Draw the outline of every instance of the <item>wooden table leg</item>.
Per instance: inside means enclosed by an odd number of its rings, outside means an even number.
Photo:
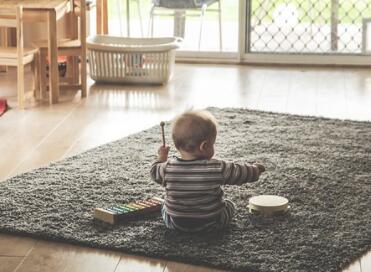
[[[7,46],[8,40],[7,29],[4,27],[0,27],[0,46],[5,47]],[[7,72],[7,66],[0,66],[0,72]]]
[[[102,0],[96,0],[96,28],[97,34],[101,34],[103,33],[102,26]]]
[[[48,49],[49,71],[49,81],[50,103],[54,104],[58,102],[59,98],[59,85],[58,62],[57,33],[57,28],[56,11],[54,10],[50,10],[48,16]]]
[[[103,10],[103,17],[102,15],[103,21],[103,32],[104,34],[108,34],[108,0],[103,0],[103,7],[102,12]]]
[[[78,61],[76,56],[68,56],[67,59],[67,68],[66,75],[68,79],[68,84],[73,85],[80,83],[78,78],[79,76]],[[75,17],[75,14],[71,12],[69,15],[69,31],[70,29],[69,37],[73,39],[78,39],[78,19],[76,15]],[[71,5],[75,4],[73,2],[75,1],[71,1]]]
[[[104,34],[108,34],[108,0],[103,0],[103,28]]]
[[[87,97],[87,57],[86,36],[87,36],[86,29],[86,10],[84,7],[81,12],[80,30],[80,34],[83,38],[81,41],[81,46],[82,50],[81,57],[81,75],[80,73],[81,79],[81,96],[83,97]]]
[[[96,5],[96,18],[97,30],[97,34],[108,34],[108,5],[107,1],[109,0],[97,0]]]
[[[47,55],[48,53],[46,49],[41,49],[40,52],[40,87],[41,97],[42,99],[46,97],[47,85],[47,69],[46,71],[47,61],[46,63]]]

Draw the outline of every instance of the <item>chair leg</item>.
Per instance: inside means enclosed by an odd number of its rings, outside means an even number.
[[[18,98],[18,108],[20,109],[24,109],[24,66],[23,64],[21,65],[18,64],[17,69],[17,80]]]
[[[7,28],[3,27],[0,27],[0,46],[5,47],[7,47],[8,41]],[[6,66],[0,66],[0,72],[6,72],[8,71],[8,67]]]
[[[41,69],[40,60],[40,52],[37,52],[35,55],[35,60],[34,58],[35,66],[35,72],[34,76],[36,93],[36,97],[37,99],[41,99],[42,98],[41,87],[40,79],[41,79],[40,73]]]
[[[40,49],[39,57],[40,69],[39,77],[40,83],[40,87],[41,99],[43,99],[46,97],[47,87],[47,72],[46,68],[47,66],[46,57],[47,53],[45,49]]]
[[[33,78],[34,85],[33,94],[36,99],[40,99],[40,90],[39,71],[39,60],[40,58],[38,53],[36,53],[34,57],[34,59],[32,63],[31,62],[31,67]]]
[[[152,37],[153,37],[154,31],[154,17],[155,5],[153,4],[151,9],[150,12],[149,30],[149,36]]]
[[[74,84],[78,84],[79,82],[80,70],[79,66],[79,62],[80,60],[78,56],[74,56],[73,59],[73,68],[74,66],[73,71],[74,71],[73,82]]]
[[[87,97],[87,60],[86,53],[83,52],[81,58],[81,70],[80,74],[81,78],[81,89],[82,91],[81,96],[83,97]]]
[[[130,5],[129,0],[127,0],[126,5],[126,24],[127,30],[126,34],[127,32],[127,37],[130,37],[131,33],[130,35]]]
[[[78,84],[79,82],[79,67],[78,58],[75,56],[68,56],[67,59],[67,66],[66,75],[68,79],[68,84],[72,85],[74,84]]]
[[[68,83],[69,84],[73,84],[74,77],[73,66],[73,57],[69,56],[67,57],[66,68],[66,76]]]
[[[140,0],[137,0],[137,6],[138,14],[140,22],[141,34],[142,38],[144,35],[143,28],[143,24],[141,11],[140,4]]]
[[[35,75],[36,71],[35,73],[36,68],[35,66],[36,62],[35,64],[35,58],[31,63],[31,71],[33,78],[33,86],[32,93],[33,91],[33,95],[36,99],[37,94],[36,91],[36,83],[37,85]]]
[[[120,36],[123,36],[122,21],[122,15],[121,0],[118,0],[116,1],[117,5],[118,12],[119,22]],[[126,0],[128,1],[130,0]]]
[[[200,24],[200,28],[199,41],[198,48],[200,51],[201,44],[201,40],[203,28],[203,24],[204,20],[205,10],[207,9],[207,5],[205,4],[203,4],[201,9]]]
[[[223,0],[219,0],[218,2],[218,6],[219,22],[219,42],[220,50],[221,52],[223,48],[222,39],[222,16],[221,1]]]

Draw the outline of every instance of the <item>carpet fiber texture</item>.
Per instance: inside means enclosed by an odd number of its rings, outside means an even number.
[[[225,186],[225,197],[235,202],[238,212],[229,229],[223,232],[198,235],[184,234],[167,230],[159,216],[150,217],[116,226],[109,226],[93,221],[91,212],[94,207],[106,207],[111,204],[143,199],[156,195],[163,196],[163,189],[149,179],[149,167],[161,142],[160,126],[154,127],[131,136],[36,170],[15,177],[0,184],[0,231],[74,243],[93,247],[113,249],[125,252],[239,271],[337,271],[371,247],[371,123],[345,121],[260,112],[241,109],[224,109],[210,108],[219,121],[219,132],[216,144],[216,157],[241,162],[258,160],[266,164],[267,170],[258,182],[237,187]],[[291,211],[287,215],[268,218],[250,215],[246,208],[249,197],[257,194],[278,194],[290,199]],[[166,126],[167,138],[170,142],[170,127]],[[171,155],[177,154],[172,145]]]

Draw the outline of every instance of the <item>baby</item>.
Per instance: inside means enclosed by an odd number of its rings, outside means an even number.
[[[223,198],[223,191],[220,185],[241,185],[245,183],[257,181],[261,173],[265,171],[264,166],[258,163],[250,164],[240,164],[213,159],[215,142],[217,134],[217,121],[208,111],[191,111],[178,116],[174,122],[172,132],[172,137],[176,148],[181,156],[168,159],[169,146],[161,146],[158,151],[158,158],[152,165],[150,173],[153,180],[165,187],[166,193],[165,201],[162,211],[163,220],[168,228],[188,232],[193,232],[224,228],[228,226],[235,212],[235,207],[232,201]]]

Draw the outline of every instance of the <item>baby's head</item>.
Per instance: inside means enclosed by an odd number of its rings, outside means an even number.
[[[214,154],[214,145],[217,134],[217,124],[216,120],[212,114],[206,111],[189,111],[182,114],[175,119],[172,130],[172,137],[176,148],[181,153],[182,157],[191,157],[195,159],[211,159]]]

